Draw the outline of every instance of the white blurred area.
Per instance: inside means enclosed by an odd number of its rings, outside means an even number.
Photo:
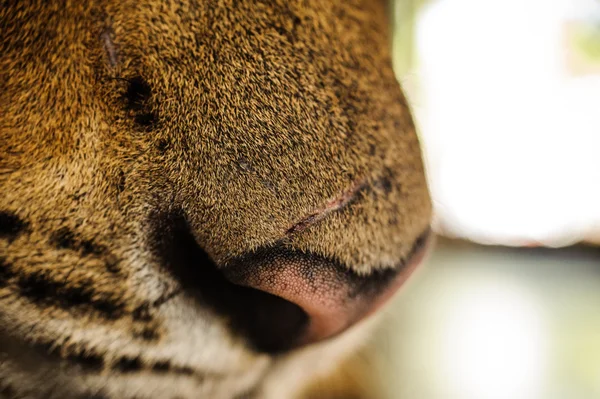
[[[431,257],[409,282],[387,310],[389,319],[375,341],[381,357],[377,374],[382,377],[383,399],[600,399],[600,248],[566,248],[562,249],[487,247],[441,239]]]
[[[401,44],[414,44],[414,61],[410,69],[397,71],[405,87],[421,133],[436,212],[436,227],[445,234],[488,244],[561,246],[584,240],[600,241],[600,52],[600,46],[589,42],[600,39],[600,0],[439,0],[435,1],[397,0],[399,34],[407,32],[403,24],[412,19],[412,35],[404,34],[412,43],[399,39]],[[415,15],[401,15],[408,10]]]
[[[437,230],[446,235],[485,244],[560,247],[582,241],[600,242],[600,0],[395,0],[396,22],[394,46],[396,71],[407,93],[421,135],[435,208]],[[385,399],[600,399],[600,247],[520,248],[478,245],[466,241],[441,238],[424,267],[417,271],[388,309],[389,321],[372,343],[380,358],[375,369]]]

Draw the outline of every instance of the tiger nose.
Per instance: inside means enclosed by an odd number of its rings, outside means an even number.
[[[247,314],[250,325],[246,326],[247,333],[258,349],[267,352],[279,352],[322,341],[341,333],[375,312],[392,297],[421,262],[428,247],[430,233],[426,232],[414,241],[411,252],[406,258],[399,261],[396,267],[372,272],[367,275],[359,275],[337,262],[318,255],[290,250],[282,247],[260,250],[238,260],[223,270],[225,278],[235,285],[251,289],[255,302]]]

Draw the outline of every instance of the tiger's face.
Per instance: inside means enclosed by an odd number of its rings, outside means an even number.
[[[327,371],[362,342],[378,308],[394,293],[415,266],[427,240],[431,209],[419,146],[407,104],[392,72],[385,5],[369,0],[333,1],[200,1],[116,0],[72,2],[26,0],[8,3],[0,9],[0,67],[0,387],[9,397],[184,398],[288,397],[313,376]]]

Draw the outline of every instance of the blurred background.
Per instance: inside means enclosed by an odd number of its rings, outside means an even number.
[[[590,244],[600,244],[600,0],[396,0],[394,4],[394,66],[413,110],[422,141],[436,214],[435,229],[442,236],[426,265],[413,277],[387,311],[390,321],[374,340],[379,359],[370,369],[379,378],[385,399],[600,399],[600,248]]]

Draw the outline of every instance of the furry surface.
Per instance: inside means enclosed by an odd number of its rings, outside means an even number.
[[[419,147],[409,110],[391,68],[385,5],[369,0],[329,1],[178,1],[136,0],[74,1],[8,0],[0,8],[0,272],[0,397],[13,398],[170,398],[290,397],[317,374],[328,372],[367,335],[369,321],[335,339],[276,357],[255,350],[222,314],[187,292],[162,260],[167,250],[162,244],[172,230],[172,220],[182,220],[195,242],[219,268],[254,250],[276,244],[334,259],[362,276],[398,264],[430,222],[430,207]]]

